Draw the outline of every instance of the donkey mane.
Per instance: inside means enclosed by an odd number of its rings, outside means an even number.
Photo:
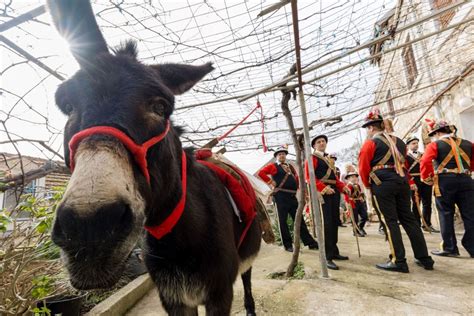
[[[126,40],[113,49],[112,50],[116,56],[122,55],[131,57],[135,59],[137,59],[138,55],[138,53],[136,41],[132,40]]]

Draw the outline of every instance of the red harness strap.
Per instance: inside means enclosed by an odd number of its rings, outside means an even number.
[[[115,137],[117,139],[130,151],[145,177],[148,183],[150,183],[150,178],[146,156],[148,149],[163,139],[169,131],[170,127],[169,120],[167,123],[165,130],[160,134],[150,139],[141,145],[137,145],[133,140],[124,133],[118,129],[110,126],[97,126],[86,129],[79,132],[74,135],[69,142],[70,158],[70,165],[71,173],[74,169],[75,164],[74,161],[75,153],[81,141],[90,136],[97,134],[103,134]]]
[[[160,134],[150,139],[141,145],[136,144],[133,140],[124,133],[118,129],[110,126],[96,126],[81,131],[75,134],[71,139],[69,143],[70,155],[70,168],[73,172],[75,164],[74,159],[78,147],[81,141],[90,136],[98,134],[107,135],[114,137],[120,141],[132,154],[135,160],[147,181],[150,185],[150,178],[146,156],[148,149],[164,139],[170,129],[170,122],[167,121],[165,130]],[[177,205],[171,213],[161,224],[154,226],[145,226],[146,230],[157,239],[161,239],[165,235],[169,233],[177,223],[182,215],[185,206],[187,185],[187,162],[185,152],[182,152],[181,169],[182,195]]]
[[[161,224],[154,226],[145,226],[145,229],[153,236],[157,239],[161,239],[165,235],[169,233],[178,222],[183,212],[185,205],[186,200],[187,180],[187,175],[186,171],[187,167],[187,160],[184,150],[182,153],[182,171],[181,175],[182,181],[182,194],[180,199],[174,210],[171,213]]]

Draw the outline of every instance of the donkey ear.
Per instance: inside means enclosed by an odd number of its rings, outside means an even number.
[[[87,0],[48,0],[47,4],[54,23],[59,32],[68,42],[72,53],[82,68],[90,64],[99,53],[108,52],[107,45],[105,40],[98,26],[92,10],[91,3]]]
[[[171,90],[174,95],[178,95],[183,93],[187,91],[191,88],[198,82],[206,75],[211,72],[214,68],[210,62],[200,66],[196,66],[180,64],[170,64],[152,65],[151,67],[155,69],[166,86]]]

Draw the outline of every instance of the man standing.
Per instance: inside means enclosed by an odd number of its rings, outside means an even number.
[[[282,242],[286,251],[293,252],[293,245],[289,229],[287,223],[288,213],[295,221],[296,211],[298,206],[298,202],[296,198],[296,194],[298,187],[298,177],[296,172],[291,164],[287,163],[286,158],[288,152],[286,148],[280,147],[273,153],[278,161],[267,165],[258,172],[258,176],[264,181],[272,187],[274,194],[273,196],[276,203],[279,222],[280,232]],[[303,244],[311,249],[318,249],[318,244],[309,233],[305,223],[302,219],[300,229],[300,233]]]
[[[470,141],[453,136],[452,133],[455,128],[444,121],[427,120],[428,124],[429,136],[434,137],[435,141],[429,144],[421,160],[421,180],[429,184],[433,184],[440,221],[442,241],[440,250],[433,250],[432,254],[440,256],[455,257],[459,256],[454,226],[455,203],[459,208],[464,224],[465,231],[462,240],[462,245],[474,259],[474,184],[471,175],[474,165],[474,145]]]
[[[358,174],[354,171],[348,171],[345,178],[348,182],[347,187],[350,191],[350,194],[346,194],[345,197],[346,202],[350,204],[352,208],[354,223],[357,227],[357,229],[354,233],[361,237],[365,237],[367,234],[364,228],[366,222],[368,218],[367,209],[364,194],[361,187],[358,183]]]
[[[340,212],[340,193],[347,193],[349,192],[342,181],[336,177],[336,168],[334,164],[334,160],[329,157],[325,152],[328,139],[326,135],[318,135],[312,139],[311,145],[314,150],[312,157],[316,179],[316,186],[325,201],[322,207],[325,246],[327,265],[328,269],[338,270],[338,267],[333,260],[348,260],[348,257],[340,255],[337,245],[338,237],[338,220]],[[308,160],[305,163],[305,179],[308,184],[310,180],[308,166]]]
[[[411,135],[407,138],[406,143],[408,150],[407,158],[408,164],[408,171],[415,182],[417,190],[412,191],[412,210],[418,223],[421,225],[422,223],[420,216],[420,199],[423,205],[422,215],[427,227],[423,224],[422,227],[425,231],[438,233],[439,231],[433,227],[431,223],[432,203],[432,186],[421,181],[420,176],[420,161],[423,154],[418,151],[419,145],[419,140],[415,135]]]
[[[410,240],[413,249],[417,264],[428,270],[432,270],[434,263],[432,259],[428,254],[426,243],[422,231],[410,209],[410,193],[409,176],[405,169],[406,144],[400,139],[385,132],[383,118],[376,108],[368,114],[362,127],[367,129],[368,139],[364,142],[359,155],[359,173],[363,183],[371,191],[374,207],[379,214],[385,230],[391,251],[388,262],[377,264],[376,267],[384,270],[408,273],[409,271],[405,256],[405,251],[399,226],[399,221],[405,230]],[[412,180],[412,190],[417,188]]]

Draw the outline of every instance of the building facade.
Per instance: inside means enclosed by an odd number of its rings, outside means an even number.
[[[474,4],[468,1],[461,5],[455,6],[460,1],[448,0],[411,0],[401,2],[403,6],[390,10],[375,26],[375,36],[391,33],[396,33],[391,39],[371,47],[372,61],[380,70],[380,79],[375,96],[375,103],[387,117],[392,118],[396,136],[404,137],[411,132],[422,138],[426,144],[429,140],[423,122],[425,118],[435,118],[448,120],[457,126],[459,135],[470,140],[474,140],[474,78],[473,74],[474,64]],[[394,32],[399,29],[412,24],[429,15],[437,15],[427,21],[409,28],[399,33]],[[453,6],[453,8],[440,14],[440,10],[444,10]],[[396,47],[400,48],[389,52],[385,52]]]
[[[32,194],[38,197],[46,197],[53,192],[55,187],[65,187],[70,177],[69,172],[63,162],[53,162],[41,158],[25,156],[20,157],[16,154],[0,153],[0,177],[2,186],[0,189],[0,209],[11,209],[17,205],[22,194]],[[20,178],[23,174],[27,180],[27,184],[23,186],[11,186],[10,183]]]

